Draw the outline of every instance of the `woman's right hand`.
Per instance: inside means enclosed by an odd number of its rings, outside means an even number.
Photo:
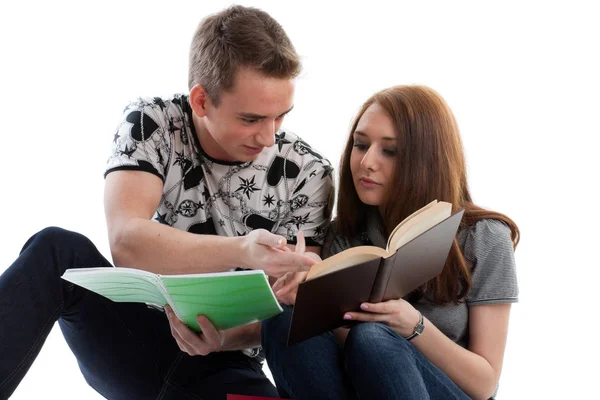
[[[308,271],[302,271],[300,272],[289,272],[282,276],[273,284],[272,288],[278,300],[282,303],[288,305],[293,305],[295,304],[297,292],[299,284],[303,282],[308,274]],[[321,262],[321,258],[317,254],[310,252],[305,252],[305,242],[303,232],[298,232],[297,237],[297,242],[294,253],[306,256],[317,262]]]

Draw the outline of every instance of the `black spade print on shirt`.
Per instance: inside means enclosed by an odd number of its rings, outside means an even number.
[[[204,177],[204,174],[201,166],[196,166],[188,171],[185,175],[184,180],[184,190],[188,190],[197,186],[201,183]]]
[[[207,221],[193,224],[187,230],[188,232],[198,234],[204,234],[217,235],[217,233],[213,223],[212,219],[208,219]]]
[[[142,123],[141,119],[142,113],[139,111],[133,111],[126,116],[126,121],[133,124],[131,131],[131,135],[134,140],[139,141],[146,140],[151,137],[154,132],[158,129],[158,125],[148,114],[144,113],[143,116],[143,136],[142,133]]]
[[[267,174],[267,182],[270,186],[274,187],[278,185],[282,178],[285,176],[286,179],[293,179],[297,177],[300,173],[300,169],[298,165],[294,161],[285,159],[277,155],[269,167]]]
[[[276,222],[257,214],[249,214],[244,217],[242,221],[247,228],[254,229],[265,229],[270,232]]]
[[[145,171],[148,171],[158,176],[162,176],[162,174],[158,172],[154,166],[150,163],[144,160],[137,160],[137,162],[140,168]]]

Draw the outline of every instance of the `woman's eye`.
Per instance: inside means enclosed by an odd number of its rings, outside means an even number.
[[[392,157],[396,155],[396,149],[383,149],[383,153],[387,156],[388,156]]]
[[[353,147],[354,147],[360,150],[364,150],[368,149],[368,145],[357,141],[355,141]]]

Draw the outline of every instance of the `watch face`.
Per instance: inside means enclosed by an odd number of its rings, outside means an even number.
[[[419,335],[423,333],[422,332],[424,331],[424,325],[422,324],[420,324],[415,327],[415,332],[413,332]]]

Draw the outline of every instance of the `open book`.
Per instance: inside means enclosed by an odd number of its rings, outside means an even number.
[[[341,252],[314,265],[311,269],[305,281],[299,286],[288,338],[288,346],[316,335],[347,324],[343,317],[345,312],[358,310],[362,302],[378,302],[400,298],[422,285],[439,274],[443,268],[463,214],[463,210],[451,215],[452,207],[450,203],[435,200],[406,218],[390,234],[386,249],[373,246],[358,246]]]
[[[115,302],[140,302],[161,309],[168,303],[179,319],[194,331],[201,331],[195,317],[200,314],[206,315],[213,325],[220,330],[244,325],[268,318],[281,312],[282,310],[272,291],[265,273],[261,270],[179,275],[162,275],[131,268],[83,268],[79,269],[69,269],[63,274],[62,278],[106,297]]]

